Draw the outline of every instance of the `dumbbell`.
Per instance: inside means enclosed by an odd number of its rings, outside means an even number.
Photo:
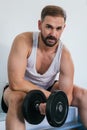
[[[28,93],[25,97],[22,105],[22,109],[23,115],[25,119],[28,123],[36,125],[37,124],[41,123],[45,117],[46,116],[48,122],[51,126],[55,127],[59,127],[63,125],[67,117],[68,113],[68,107],[69,109],[68,100],[66,95],[63,91],[59,91],[59,90],[54,92],[50,95],[48,99],[46,99],[45,95],[39,90],[33,90],[29,92]],[[39,110],[39,107],[40,103],[46,103],[46,115],[42,115]]]

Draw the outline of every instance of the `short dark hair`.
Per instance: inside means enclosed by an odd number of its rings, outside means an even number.
[[[53,17],[57,16],[60,16],[64,18],[64,21],[66,21],[66,13],[64,9],[62,7],[53,5],[49,5],[45,6],[42,10],[41,15],[41,20],[43,21],[46,16],[55,16]]]

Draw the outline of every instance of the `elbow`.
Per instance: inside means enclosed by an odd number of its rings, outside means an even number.
[[[16,91],[17,87],[16,88],[17,85],[13,82],[9,82],[9,87],[12,91]]]
[[[21,82],[17,80],[13,81],[11,82],[10,80],[9,85],[9,86],[12,91],[16,91],[19,90],[19,85],[20,87]]]

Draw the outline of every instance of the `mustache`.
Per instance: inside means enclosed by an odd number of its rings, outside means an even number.
[[[57,40],[55,37],[51,36],[47,36],[46,39]]]

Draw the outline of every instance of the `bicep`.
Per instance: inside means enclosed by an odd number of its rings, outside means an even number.
[[[23,79],[24,78],[25,70],[27,62],[27,50],[26,45],[24,48],[24,43],[23,42],[19,43],[15,43],[17,42],[13,43],[10,54],[9,53],[8,64],[8,73],[9,83],[12,84],[13,87],[16,83],[17,82]]]

